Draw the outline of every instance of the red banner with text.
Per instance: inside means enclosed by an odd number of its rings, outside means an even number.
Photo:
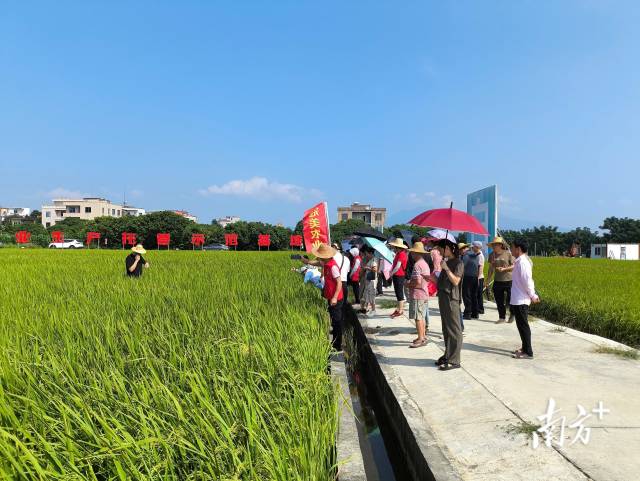
[[[323,202],[313,207],[305,212],[303,218],[303,233],[306,252],[310,252],[313,248],[318,246],[322,243],[330,244],[330,238],[327,203]]]

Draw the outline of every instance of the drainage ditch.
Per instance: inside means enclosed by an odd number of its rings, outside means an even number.
[[[354,310],[350,305],[346,305],[344,315],[344,327],[345,361],[354,412],[357,418],[359,441],[365,464],[367,481],[436,481],[427,463],[408,423],[383,373]]]

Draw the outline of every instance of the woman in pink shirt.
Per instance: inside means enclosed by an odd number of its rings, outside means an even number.
[[[434,274],[439,273],[441,270],[442,255],[439,250],[435,246],[434,240],[429,240],[429,247],[431,247],[430,254],[433,262],[433,266]]]
[[[425,310],[428,318],[428,302],[429,298],[428,289],[428,280],[430,276],[430,269],[424,257],[427,252],[424,248],[422,242],[415,242],[409,252],[414,262],[413,269],[407,286],[409,290],[409,318],[415,321],[418,334],[418,337],[411,343],[409,347],[414,348],[425,346],[427,343],[426,333],[427,327],[427,321],[425,318]]]

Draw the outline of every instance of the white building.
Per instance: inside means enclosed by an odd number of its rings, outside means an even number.
[[[12,216],[27,217],[31,214],[31,209],[24,207],[0,207],[0,222],[4,221],[6,217]]]
[[[122,215],[125,216],[135,216],[133,217],[141,216],[146,214],[146,210],[142,208],[139,208],[131,206],[125,204],[122,208]]]
[[[42,223],[44,227],[54,226],[58,222],[70,217],[88,220],[92,220],[98,217],[121,217],[126,214],[123,213],[123,205],[114,203],[106,199],[95,197],[87,197],[80,199],[53,199],[52,204],[42,206]],[[141,209],[133,208],[136,212]]]
[[[216,220],[216,221],[220,226],[224,228],[228,225],[230,225],[240,221],[240,217],[234,216],[225,216],[225,217],[217,219]]]
[[[173,212],[185,218],[194,222],[195,223],[199,222],[198,221],[197,217],[193,215],[186,211],[182,210],[174,210]]]
[[[600,258],[605,258],[619,260],[640,260],[640,244],[630,244],[609,243],[605,244],[591,244],[591,258],[597,259]]]

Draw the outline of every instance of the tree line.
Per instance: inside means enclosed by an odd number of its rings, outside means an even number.
[[[121,217],[99,217],[93,220],[84,220],[76,218],[68,218],[47,229],[38,221],[16,225],[6,223],[0,227],[0,241],[6,244],[15,243],[15,232],[22,230],[30,231],[32,244],[45,247],[51,242],[51,234],[54,230],[63,232],[66,239],[77,239],[85,243],[88,232],[97,232],[101,234],[100,248],[122,248],[122,232],[137,233],[137,240],[147,248],[153,249],[157,247],[156,234],[168,232],[171,236],[171,248],[191,249],[191,235],[195,233],[205,234],[205,244],[224,243],[224,233],[234,233],[238,235],[238,250],[258,250],[257,241],[259,234],[270,234],[271,250],[288,249],[292,232],[289,228],[258,222],[237,222],[224,228],[216,223],[208,224],[198,224],[170,211],[160,211],[136,217],[131,216]]]
[[[67,239],[85,240],[87,232],[97,232],[101,234],[101,248],[121,248],[121,232],[134,232],[146,248],[156,248],[156,233],[171,233],[171,248],[191,249],[191,234],[196,233],[205,234],[205,244],[224,243],[225,232],[238,234],[238,250],[257,250],[258,234],[270,234],[272,250],[289,250],[290,235],[302,233],[302,221],[293,229],[266,223],[238,221],[223,228],[214,221],[210,224],[198,224],[170,211],[155,212],[137,217],[101,217],[91,220],[68,218],[47,229],[40,222],[39,214],[36,210],[23,224],[15,224],[5,221],[0,227],[0,242],[6,244],[15,243],[15,232],[22,230],[30,231],[32,244],[46,247],[51,240],[51,231],[62,231]],[[502,231],[501,235],[509,242],[519,238],[526,240],[532,254],[561,255],[567,253],[573,244],[581,245],[582,255],[589,255],[591,243],[640,243],[640,219],[608,217],[599,228],[606,232],[593,231],[587,227],[577,228],[564,233],[554,226],[541,226],[527,229]],[[330,226],[332,240],[340,242],[367,226],[363,220],[349,219]],[[410,231],[417,237],[424,237],[430,229],[402,224],[385,228],[385,234],[399,238],[402,231]],[[462,233],[457,239],[464,242],[467,237]]]

